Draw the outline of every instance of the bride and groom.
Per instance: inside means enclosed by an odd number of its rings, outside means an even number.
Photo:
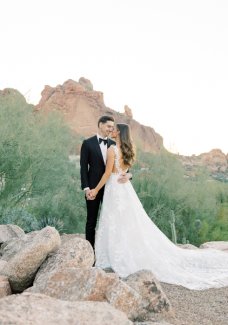
[[[87,211],[86,238],[94,248],[96,257],[96,267],[105,268],[111,267],[120,277],[125,277],[140,270],[145,269],[152,271],[159,281],[179,285],[192,289],[200,290],[215,287],[228,286],[228,254],[214,249],[198,249],[190,250],[181,248],[172,243],[159,229],[147,215],[130,181],[131,175],[128,171],[134,160],[134,153],[129,126],[123,123],[115,124],[113,118],[109,116],[102,116],[98,122],[98,134],[83,141],[80,158],[81,168],[81,178],[82,188],[85,192]],[[100,206],[101,206],[98,229],[95,231]]]

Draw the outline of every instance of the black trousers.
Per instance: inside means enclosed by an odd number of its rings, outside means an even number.
[[[95,200],[88,200],[86,199],[87,212],[86,231],[86,238],[91,244],[94,250],[95,238],[95,231],[97,223],[99,209],[103,199],[104,189],[102,188],[98,193]]]

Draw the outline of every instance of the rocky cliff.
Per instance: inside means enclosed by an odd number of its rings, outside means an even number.
[[[195,173],[197,169],[205,167],[207,168],[209,172],[214,178],[223,180],[228,181],[228,154],[224,154],[220,149],[214,149],[207,153],[203,153],[197,156],[196,155],[188,156],[181,156],[183,155],[176,156],[180,159],[184,166],[189,176],[194,176]]]
[[[74,131],[78,134],[87,137],[91,136],[97,132],[97,122],[100,116],[105,115],[110,115],[114,117],[116,121],[129,124],[132,131],[132,136],[136,145],[146,152],[152,152],[156,153],[163,149],[163,139],[153,128],[142,125],[133,119],[133,115],[131,110],[126,104],[124,108],[124,113],[120,113],[106,106],[104,102],[103,93],[99,91],[95,91],[92,84],[88,79],[80,78],[78,82],[73,80],[68,80],[62,84],[55,87],[45,86],[44,90],[41,92],[42,97],[39,103],[36,107],[37,110],[45,112],[52,111],[59,111],[63,113],[67,122]]]

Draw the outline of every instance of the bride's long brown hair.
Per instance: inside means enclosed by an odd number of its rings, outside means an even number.
[[[122,157],[124,165],[131,167],[135,159],[135,152],[133,144],[131,137],[130,129],[128,124],[121,123],[117,123],[116,125],[117,129],[120,133],[119,132],[120,140],[120,148],[122,153]]]

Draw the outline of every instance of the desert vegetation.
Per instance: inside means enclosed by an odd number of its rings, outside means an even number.
[[[84,233],[86,211],[84,198],[80,186],[80,175],[78,149],[83,137],[76,136],[64,122],[62,117],[55,112],[44,114],[35,111],[34,106],[27,104],[22,96],[15,91],[15,96],[0,96],[0,224],[8,223],[17,224],[27,232],[45,227],[47,225],[55,226],[60,232],[73,233]],[[132,182],[148,215],[165,234],[175,242],[199,245],[203,242],[217,240],[228,240],[228,184],[212,179],[205,169],[199,169],[195,177],[188,177],[182,165],[175,156],[165,151],[158,154],[143,153],[138,147],[137,161],[132,169],[133,177]]]

